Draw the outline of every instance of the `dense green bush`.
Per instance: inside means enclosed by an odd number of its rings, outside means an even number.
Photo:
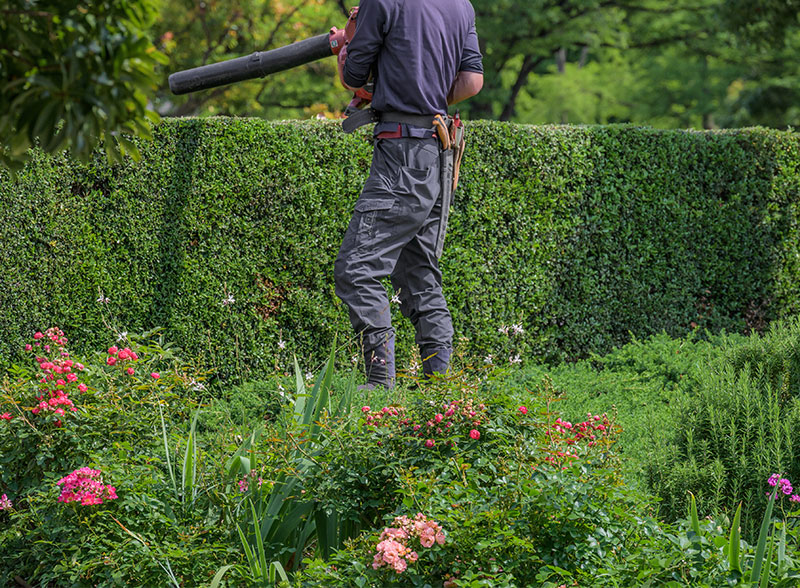
[[[88,347],[105,340],[104,323],[139,331],[162,325],[169,338],[227,378],[254,379],[267,373],[283,351],[277,343],[285,339],[287,351],[301,349],[320,361],[334,332],[348,332],[346,312],[333,293],[332,265],[350,213],[369,168],[370,146],[364,133],[346,137],[332,121],[278,122],[235,119],[181,119],[162,122],[152,143],[142,144],[143,160],[110,166],[100,155],[88,165],[39,153],[15,182],[3,175],[0,191],[0,361],[11,362],[28,333],[55,322]],[[500,344],[499,326],[517,323],[525,328],[516,352],[551,360],[579,358],[661,330],[673,336],[684,334],[694,326],[741,331],[800,309],[798,245],[799,145],[797,134],[756,129],[709,133],[657,130],[634,127],[537,127],[480,122],[469,124],[469,145],[442,263],[446,289],[458,332],[470,354],[484,353]],[[400,320],[400,355],[409,357],[413,348],[409,323]]]
[[[662,499],[662,515],[668,518],[675,518],[685,512],[689,492],[695,493],[709,513],[731,513],[738,502],[743,502],[742,527],[744,536],[752,540],[756,534],[767,503],[763,483],[772,473],[779,473],[795,480],[800,479],[800,403],[797,384],[800,378],[800,320],[773,323],[765,337],[755,335],[744,341],[730,342],[721,357],[698,373],[694,386],[673,400],[671,427],[663,436],[653,439],[652,451],[646,467],[652,491]]]

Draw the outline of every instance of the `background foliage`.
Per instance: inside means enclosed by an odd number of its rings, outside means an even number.
[[[483,92],[458,107],[472,119],[495,119],[525,123],[635,123],[667,128],[710,128],[758,125],[780,128],[800,125],[800,71],[795,57],[800,47],[799,0],[746,2],[738,0],[647,0],[627,3],[616,0],[473,0],[486,73]],[[334,59],[323,59],[274,76],[178,97],[169,92],[167,78],[174,72],[281,47],[343,25],[351,4],[342,0],[80,0],[49,2],[14,0],[0,6],[0,95],[3,163],[17,166],[33,142],[51,152],[69,146],[75,154],[86,156],[105,133],[114,139],[105,142],[110,156],[132,148],[127,135],[149,136],[146,120],[161,116],[210,115],[255,116],[276,119],[338,116],[350,98],[337,81]]]
[[[515,355],[551,360],[574,359],[662,330],[674,336],[698,327],[744,331],[798,310],[798,135],[764,130],[708,133],[664,131],[626,126],[554,128],[477,122],[469,126],[470,142],[442,264],[446,291],[463,351],[478,359],[504,345],[493,361],[506,362]],[[333,293],[332,265],[354,201],[368,172],[370,147],[364,135],[343,137],[338,126],[323,121],[288,123],[227,119],[184,119],[165,122],[156,129],[154,143],[141,143],[143,161],[110,165],[99,155],[88,164],[38,153],[16,182],[0,182],[0,305],[0,357],[11,362],[28,333],[55,321],[85,345],[97,345],[107,325],[131,331],[163,326],[167,337],[223,376],[246,380],[275,369],[278,359],[295,348],[320,361],[336,332],[349,332],[345,310]],[[396,313],[404,359],[414,353],[410,325]],[[498,332],[499,326],[522,325],[525,334],[510,338]]]

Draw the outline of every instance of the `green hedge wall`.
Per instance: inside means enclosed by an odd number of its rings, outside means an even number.
[[[132,332],[163,326],[167,338],[232,380],[255,378],[268,372],[292,350],[315,362],[328,350],[335,333],[350,335],[346,310],[334,295],[332,270],[339,243],[369,167],[371,150],[366,131],[346,137],[332,121],[271,122],[254,119],[168,119],[157,128],[154,142],[142,143],[143,159],[111,166],[99,155],[88,165],[39,153],[15,181],[0,175],[0,363],[14,362],[32,332],[56,324],[85,349],[101,348],[112,340],[108,324]],[[522,324],[526,334],[514,339],[514,353],[551,361],[576,359],[660,330],[678,336],[696,327],[742,331],[797,311],[800,303],[798,232],[800,189],[800,137],[795,133],[753,129],[723,132],[663,131],[637,127],[540,127],[476,121],[468,125],[469,143],[442,265],[460,347],[474,361],[509,344],[497,329],[504,324]],[[414,347],[411,327],[398,315],[400,357],[408,357]]]

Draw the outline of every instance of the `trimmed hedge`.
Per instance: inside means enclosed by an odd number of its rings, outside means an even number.
[[[158,126],[153,143],[141,143],[143,160],[110,166],[99,154],[89,165],[38,153],[16,180],[0,178],[0,362],[13,362],[32,332],[57,324],[71,337],[94,348],[109,344],[108,323],[133,332],[161,326],[167,337],[229,379],[251,379],[274,369],[280,338],[317,361],[329,349],[335,333],[350,333],[346,310],[333,293],[333,263],[354,202],[367,175],[371,151],[367,131],[347,136],[332,121],[271,122],[254,119],[169,119]],[[755,129],[721,132],[664,131],[630,126],[543,127],[477,122],[468,125],[469,143],[443,260],[445,289],[466,358],[492,352],[504,343],[499,326],[520,323],[526,334],[515,342],[515,353],[552,361],[576,359],[658,331],[679,337],[695,327],[744,331],[800,309],[798,237],[800,182],[800,137],[795,133]],[[414,350],[411,327],[396,311],[402,358]]]

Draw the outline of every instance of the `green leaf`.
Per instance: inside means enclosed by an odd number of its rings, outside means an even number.
[[[219,569],[213,578],[209,588],[218,588],[221,582],[223,577],[227,571],[233,567],[233,565],[226,565]]]
[[[777,489],[769,496],[767,507],[763,519],[756,546],[754,562],[750,577],[750,582],[754,583],[759,581],[765,552],[766,550],[767,537],[769,533],[773,508],[777,494]]]
[[[731,570],[742,573],[740,557],[740,524],[742,504],[740,503],[736,511],[734,519],[731,527],[728,545],[728,549],[729,565]]]

